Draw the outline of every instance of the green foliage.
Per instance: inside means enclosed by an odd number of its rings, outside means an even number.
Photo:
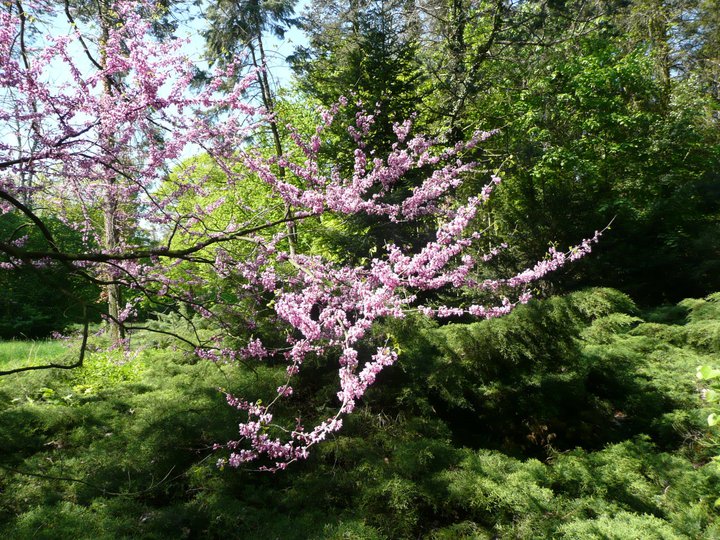
[[[155,312],[152,319],[147,320],[143,325],[145,331],[132,333],[132,346],[142,349],[146,348],[161,349],[169,348],[175,350],[179,349],[194,354],[194,345],[207,341],[213,337],[217,332],[209,320],[196,314],[185,304],[181,304],[177,309],[166,313]]]
[[[206,16],[209,23],[208,28],[203,32],[206,40],[208,57],[212,60],[218,62],[227,62],[235,59],[238,54],[249,48],[255,53],[255,49],[262,46],[263,36],[271,33],[278,37],[283,37],[286,30],[297,24],[297,20],[293,16],[296,0],[276,0],[269,2],[259,2],[255,0],[242,0],[238,2],[218,2],[208,6]]]
[[[418,52],[423,74],[417,107],[424,129],[460,140],[476,129],[498,128],[499,133],[483,145],[485,152],[478,157],[491,169],[502,168],[503,182],[479,227],[488,235],[514,246],[513,257],[499,262],[521,268],[544,255],[549,240],[565,247],[614,221],[595,254],[555,280],[556,290],[566,291],[589,285],[617,287],[645,305],[703,295],[720,287],[720,254],[718,220],[720,145],[717,127],[718,93],[715,67],[718,52],[716,10],[705,1],[557,2],[532,1],[505,3],[456,1],[432,4],[432,16],[416,12],[424,34]],[[342,45],[335,45],[328,57],[342,55]],[[476,192],[483,178],[470,179]],[[701,60],[698,51],[712,51]],[[326,50],[331,39],[315,51]]]
[[[193,519],[191,507],[178,518],[177,506],[190,486],[184,483],[197,481],[199,472],[212,477],[220,474],[206,462],[211,444],[232,436],[232,410],[226,406],[217,388],[231,384],[257,387],[253,373],[227,375],[212,363],[176,364],[170,353],[146,351],[120,365],[111,356],[92,358],[82,370],[55,376],[51,379],[52,393],[48,392],[46,374],[10,376],[2,381],[2,444],[4,451],[0,484],[4,493],[0,521],[8,522],[15,514],[12,537],[31,538],[41,523],[51,523],[54,537],[76,537],[80,538],[99,537],[163,537],[166,527],[177,532],[171,536],[180,536],[184,525]],[[265,369],[264,384],[278,384],[276,378]],[[40,476],[25,476],[19,470]],[[174,496],[177,489],[181,490],[179,500]]]
[[[40,268],[18,265],[12,269],[0,268],[0,339],[22,338],[27,339],[48,337],[53,331],[61,332],[69,326],[83,320],[83,303],[91,304],[97,299],[99,292],[98,288],[70,274],[66,268],[58,264],[51,264]],[[48,249],[47,242],[28,220],[15,212],[0,214],[0,239],[7,240],[26,236],[25,247],[41,251]],[[45,222],[60,248],[75,253],[80,245],[80,233],[71,229],[52,216],[42,216]],[[90,313],[93,320],[98,318],[98,313]]]
[[[626,52],[613,32],[600,30],[548,53],[513,96],[504,96],[505,123],[511,123],[501,144],[514,156],[506,168],[505,181],[491,209],[499,229],[522,231],[506,241],[520,247],[519,251],[534,258],[543,252],[549,238],[565,245],[614,219],[613,225],[597,255],[582,264],[566,282],[600,283],[622,288],[647,304],[659,294],[673,300],[689,294],[703,294],[718,287],[715,283],[717,257],[707,255],[717,252],[717,197],[711,194],[717,192],[718,139],[703,121],[703,101],[680,102],[662,107],[664,87],[652,78],[652,61],[642,49]]]
[[[376,103],[381,103],[380,119],[372,134],[374,147],[385,148],[391,141],[387,138],[392,136],[390,120],[402,121],[416,110],[420,96],[421,81],[428,76],[422,72],[418,57],[420,30],[418,22],[414,17],[412,3],[405,0],[378,1],[364,0],[354,3],[351,9],[338,9],[338,3],[316,0],[305,18],[304,29],[308,36],[308,46],[299,47],[291,58],[293,68],[298,76],[298,85],[302,91],[326,104],[334,102],[341,96],[351,93],[372,109]],[[346,147],[343,152],[353,151]]]
[[[676,382],[665,388],[659,385],[638,402],[633,402],[637,387],[647,387],[646,365],[658,359],[644,360],[657,343],[644,342],[627,333],[642,320],[634,316],[638,311],[628,297],[612,290],[602,289],[580,292],[527,305],[501,319],[469,324],[452,324],[436,328],[425,326],[415,320],[394,324],[391,330],[400,344],[408,379],[400,383],[410,389],[402,391],[402,402],[424,411],[435,411],[451,425],[459,443],[498,448],[511,453],[543,455],[547,446],[569,449],[579,445],[593,448],[624,437],[654,421],[660,411],[671,413],[676,407],[693,399],[693,389]],[[696,358],[692,356],[672,356],[674,372],[686,373]]]
[[[316,447],[311,458],[278,475],[216,469],[211,444],[233,438],[237,413],[226,405],[218,388],[227,388],[238,394],[272,395],[283,377],[283,367],[257,366],[255,370],[190,361],[184,353],[138,334],[130,338],[145,348],[90,354],[82,370],[28,373],[0,379],[0,533],[12,538],[196,538],[383,539],[683,538],[720,538],[714,503],[720,491],[720,469],[711,461],[713,434],[708,432],[692,375],[695,366],[715,356],[714,342],[693,338],[702,326],[719,320],[715,298],[682,302],[683,317],[661,324],[669,308],[642,315],[626,295],[600,288],[529,304],[505,319],[443,326],[417,318],[377,328],[378,336],[388,330],[401,350],[400,363],[387,372],[336,438]],[[303,417],[320,414],[334,396],[319,361],[309,368],[315,385],[291,399],[305,402]]]
[[[604,540],[676,540],[684,537],[675,533],[673,529],[660,519],[651,515],[640,515],[629,513],[621,512],[612,517],[602,515],[593,520],[569,523],[560,528],[558,538],[574,539],[578,538]]]
[[[718,380],[720,376],[720,370],[717,366],[717,354],[720,350],[720,295],[715,293],[702,300],[686,300],[682,302],[683,306],[688,309],[688,330],[685,335],[687,343],[695,349],[703,350],[714,353],[707,358],[708,363],[698,365],[696,373],[698,379],[705,385],[703,397],[711,411],[707,416],[707,425],[713,432],[714,437],[708,438],[708,448],[716,453],[720,450],[720,442],[717,437],[719,420],[720,384]],[[720,462],[720,456],[715,455],[713,459],[716,468]],[[715,506],[720,506],[720,497],[715,502]]]
[[[720,142],[717,129],[718,91],[709,81],[706,61],[696,56],[699,50],[717,51],[717,44],[704,29],[718,26],[713,10],[703,1],[686,8],[671,2],[588,3],[530,1],[510,4],[458,1],[433,4],[431,17],[404,1],[336,3],[316,1],[307,17],[310,40],[293,58],[300,90],[314,99],[329,103],[352,87],[369,105],[382,101],[382,119],[370,147],[384,149],[393,141],[388,123],[416,110],[419,129],[458,140],[478,129],[498,128],[501,132],[485,143],[477,158],[491,169],[502,169],[503,181],[479,225],[493,245],[504,241],[513,247],[509,257],[500,257],[497,264],[522,269],[545,254],[550,240],[563,248],[614,222],[595,254],[553,280],[557,291],[567,291],[590,285],[615,287],[630,294],[643,305],[673,302],[690,295],[702,296],[720,287],[719,198]],[[352,253],[360,241],[364,247],[381,246],[389,237],[409,244],[401,225],[388,230],[366,220],[353,220],[329,239],[336,252]],[[337,136],[329,155],[338,167],[349,167],[352,149]],[[476,193],[487,178],[476,174],[464,189]],[[393,24],[381,22],[392,13]]]

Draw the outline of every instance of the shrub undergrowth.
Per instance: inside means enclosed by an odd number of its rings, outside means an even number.
[[[417,319],[389,323],[380,329],[401,349],[401,361],[385,374],[338,437],[319,446],[309,460],[277,475],[216,469],[213,443],[232,439],[237,413],[225,404],[220,388],[231,389],[236,395],[272,395],[282,376],[281,366],[233,367],[194,360],[187,352],[138,334],[132,351],[91,352],[81,369],[42,371],[5,376],[0,381],[0,533],[10,538],[275,538],[374,539],[548,538],[629,539],[720,538],[714,503],[720,492],[720,471],[710,457],[718,452],[694,375],[695,367],[717,358],[720,314],[713,299],[683,301],[677,306],[643,313],[625,296],[613,290],[597,289],[531,303],[502,320],[441,325]],[[55,358],[68,352],[58,343],[0,343],[0,367]],[[307,409],[321,411],[333,394],[324,387],[321,368]]]

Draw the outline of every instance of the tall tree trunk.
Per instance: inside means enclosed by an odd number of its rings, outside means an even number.
[[[117,223],[118,196],[116,192],[116,179],[112,174],[108,174],[108,182],[103,209],[103,248],[110,253],[117,247],[119,239],[119,229]],[[121,291],[118,283],[113,283],[114,278],[109,270],[103,278],[108,282],[105,286],[105,293],[107,298],[108,316],[108,326],[109,336],[112,343],[117,343],[124,338],[124,328],[120,320]],[[109,7],[105,0],[98,0],[99,18],[101,26],[100,61],[100,69],[105,69],[107,62],[107,54],[106,47],[109,36],[109,30],[111,22],[108,12]],[[103,78],[103,91],[108,95],[112,95],[113,91],[112,81],[108,75]],[[108,148],[113,148],[115,141],[111,139],[106,142]]]

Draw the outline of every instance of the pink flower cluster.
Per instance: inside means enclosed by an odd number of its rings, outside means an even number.
[[[85,244],[81,253],[66,254],[63,260],[85,273],[112,279],[143,295],[186,304],[237,339],[237,320],[245,320],[249,332],[261,317],[273,322],[284,345],[272,347],[245,332],[243,347],[231,347],[219,336],[197,347],[198,356],[214,361],[285,360],[286,378],[269,404],[252,403],[227,394],[228,403],[243,413],[238,438],[223,445],[230,455],[219,463],[236,467],[256,461],[267,470],[278,470],[309,455],[309,449],[342,427],[342,416],[351,413],[382,371],[397,361],[397,352],[384,344],[367,359],[359,346],[377,320],[404,317],[411,308],[438,318],[466,315],[488,318],[504,315],[531,298],[531,283],[590,252],[600,233],[565,252],[551,250],[547,258],[511,278],[479,281],[472,277],[478,266],[507,246],[500,246],[483,255],[472,255],[482,234],[472,232],[477,214],[501,180],[497,174],[476,194],[462,201],[455,195],[468,177],[479,174],[471,150],[493,133],[479,131],[468,141],[447,147],[439,140],[412,133],[412,118],[392,126],[397,139],[386,156],[377,156],[365,141],[378,115],[359,110],[347,132],[355,147],[351,172],[346,177],[321,158],[325,132],[348,102],[347,98],[318,113],[318,125],[308,137],[289,127],[293,150],[272,159],[246,143],[260,124],[275,120],[243,100],[255,74],[235,79],[237,63],[216,72],[211,83],[198,92],[189,88],[194,68],[181,52],[182,42],[169,39],[160,43],[152,38],[146,14],[154,10],[151,1],[121,1],[114,6],[124,23],[110,29],[102,52],[103,64],[92,68],[76,62],[71,51],[81,38],[80,32],[48,38],[45,45],[27,51],[28,65],[17,59],[19,16],[8,9],[0,13],[0,123],[17,126],[22,145],[0,142],[0,212],[23,210],[14,202],[30,195],[41,206],[52,206],[67,223],[83,231]],[[433,238],[417,249],[390,243],[379,253],[370,253],[361,265],[342,264],[321,256],[286,249],[288,221],[298,227],[326,213],[341,215],[365,214],[396,223],[421,219],[438,223]],[[277,401],[298,399],[292,385],[308,355],[337,355],[338,384],[336,413],[311,427],[274,425],[272,410]],[[477,288],[493,298],[487,304],[463,307],[415,305],[417,292],[448,288]],[[113,247],[102,248],[104,230],[96,224],[97,216],[112,214],[120,235]],[[205,286],[209,272],[237,285],[231,300]],[[261,207],[237,195],[250,183],[267,194]],[[423,179],[398,202],[403,183],[410,173]],[[159,237],[153,248],[133,240],[141,230]],[[71,75],[65,82],[54,83],[50,74],[61,68]],[[206,163],[182,160],[192,150],[201,151]],[[121,313],[123,319],[134,315],[131,303]]]

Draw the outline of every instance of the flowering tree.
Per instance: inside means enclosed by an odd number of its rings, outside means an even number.
[[[44,46],[32,48],[23,42],[29,12],[50,10],[40,1],[0,13],[0,120],[20,134],[27,144],[0,143],[0,214],[19,213],[45,237],[47,250],[24,249],[21,238],[0,238],[4,266],[62,264],[87,279],[106,285],[115,283],[157,302],[185,302],[202,316],[214,320],[219,332],[209,340],[193,342],[199,356],[214,361],[286,361],[286,378],[271,403],[250,402],[227,393],[227,402],[243,412],[238,439],[219,446],[231,452],[219,462],[235,466],[259,460],[261,468],[276,470],[307,456],[310,448],[341,427],[343,415],[349,414],[382,369],[397,361],[396,351],[382,345],[367,359],[358,350],[374,322],[387,317],[402,318],[412,309],[440,319],[466,314],[483,318],[498,317],[529,300],[531,284],[551,271],[588,253],[599,234],[566,252],[552,251],[533,267],[505,279],[478,279],[475,270],[502,248],[474,256],[481,233],[473,231],[473,220],[501,178],[492,175],[481,192],[462,200],[455,193],[477,166],[463,157],[491,134],[479,132],[468,141],[447,148],[437,139],[412,134],[412,121],[394,125],[396,139],[389,154],[380,158],[363,142],[376,117],[360,110],[347,130],[355,145],[353,173],[346,177],[320,157],[326,134],[347,99],[318,112],[318,125],[308,138],[288,127],[295,151],[268,158],[246,142],[270,121],[264,110],[242,100],[254,74],[238,79],[233,62],[215,73],[211,84],[196,92],[189,90],[194,66],[182,55],[182,40],[154,41],[150,33],[153,5],[120,1],[111,10],[115,23],[94,41],[74,26],[66,34],[46,37]],[[340,215],[364,214],[393,223],[418,221],[434,224],[433,238],[417,249],[387,243],[382,253],[368,254],[361,264],[344,264],[291,249],[287,223],[298,225],[328,213]],[[293,382],[309,354],[337,358],[338,385],[336,414],[311,427],[274,425],[273,405],[293,395]],[[270,317],[284,343],[273,346],[246,332],[241,346],[229,346],[224,337],[235,330],[223,314],[244,309],[254,301],[272,307]],[[417,295],[449,288],[475,288],[486,296],[487,302],[461,307],[422,304]],[[238,210],[219,220],[212,213],[248,182],[263,184],[271,195],[260,208],[237,201]],[[52,212],[83,232],[83,250],[70,251],[55,239],[43,219]],[[199,288],[199,265],[236,283],[233,302]],[[215,176],[182,159],[192,152],[202,152],[224,178],[220,184]],[[108,196],[113,202],[114,226],[126,232],[111,244],[105,241]],[[409,191],[399,189],[404,177],[421,173],[424,180]],[[152,231],[160,240],[139,242],[130,230]],[[92,61],[93,42],[101,44],[102,62]],[[114,318],[122,324],[132,312],[132,303]],[[52,76],[60,70],[67,74],[60,81]],[[77,60],[84,53],[91,61]],[[196,201],[188,211],[188,199]]]

